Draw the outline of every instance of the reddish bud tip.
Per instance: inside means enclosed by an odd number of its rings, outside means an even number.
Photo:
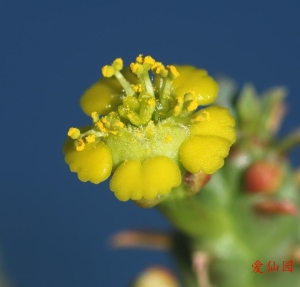
[[[244,181],[244,186],[246,190],[251,193],[275,193],[279,188],[281,184],[282,178],[282,172],[280,166],[276,163],[269,162],[265,161],[259,161],[252,164],[246,171]]]
[[[189,190],[191,194],[194,194],[200,191],[201,188],[206,184],[207,184],[211,177],[211,175],[206,174],[201,171],[200,173],[194,174],[187,172],[184,177],[184,182],[186,183]]]
[[[298,213],[298,209],[296,205],[293,202],[289,201],[269,200],[270,201],[266,201],[258,203],[254,206],[255,210],[261,213],[268,214],[272,214],[277,215],[275,214],[281,215],[279,214],[286,215],[295,215]]]

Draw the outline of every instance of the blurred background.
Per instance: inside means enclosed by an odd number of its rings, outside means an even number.
[[[150,55],[166,64],[190,64],[207,69],[211,75],[225,74],[235,79],[240,86],[246,82],[254,82],[259,92],[273,85],[283,85],[289,88],[288,106],[289,112],[280,134],[286,134],[300,125],[299,107],[300,45],[300,20],[299,15],[300,3],[296,1],[219,1],[215,0],[205,1],[98,1],[57,0],[47,1],[14,1],[2,0],[0,7],[0,100],[0,125],[1,130],[0,153],[0,241],[3,269],[13,285],[18,287],[113,286],[117,287],[126,286],[135,275],[150,264],[157,262],[173,267],[170,258],[164,253],[137,250],[112,250],[108,248],[108,238],[115,232],[129,228],[150,227],[169,230],[169,223],[155,210],[143,210],[130,203],[119,202],[109,190],[107,183],[96,185],[80,182],[64,162],[62,148],[69,127],[90,124],[90,119],[81,112],[78,102],[84,90],[100,77],[100,68],[120,56],[127,65],[139,54]],[[300,166],[300,150],[292,154],[294,166]]]

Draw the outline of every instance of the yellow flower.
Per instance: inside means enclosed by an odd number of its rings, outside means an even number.
[[[222,166],[231,146],[235,140],[234,120],[227,109],[213,106],[197,111],[199,106],[210,104],[215,100],[218,90],[218,85],[204,70],[200,70],[190,66],[165,66],[151,57],[139,55],[134,63],[130,63],[130,68],[123,69],[123,61],[119,57],[111,64],[103,67],[102,72],[104,77],[85,92],[81,100],[81,106],[84,112],[91,115],[93,126],[84,129],[70,128],[68,133],[69,137],[64,147],[65,159],[72,171],[77,173],[80,180],[99,183],[105,180],[112,174],[110,188],[118,199],[122,201],[133,200],[155,200],[168,195],[173,188],[181,184],[182,174],[186,172],[197,173],[201,171],[208,174],[213,173]],[[152,80],[149,73],[153,73],[154,79]]]

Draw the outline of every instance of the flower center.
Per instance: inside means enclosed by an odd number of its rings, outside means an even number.
[[[190,130],[186,127],[182,125],[179,125],[168,120],[165,120],[155,125],[151,120],[146,126],[141,127],[137,127],[129,125],[120,130],[116,135],[112,134],[108,137],[104,139],[105,144],[113,151],[112,156],[113,162],[113,166],[117,167],[121,163],[125,160],[138,159],[142,162],[145,160],[154,156],[166,156],[170,158],[178,164],[181,165],[178,151],[183,142],[190,136]]]
[[[156,124],[167,119],[178,125],[188,123],[191,115],[197,108],[198,104],[196,100],[195,92],[190,91],[182,95],[177,96],[172,93],[172,82],[180,75],[176,67],[171,65],[165,67],[161,62],[157,62],[150,56],[144,57],[140,55],[136,58],[136,62],[130,64],[131,72],[136,75],[138,82],[133,84],[126,80],[121,71],[123,68],[123,60],[120,58],[115,59],[111,65],[105,65],[102,69],[102,73],[104,77],[109,78],[114,76],[123,88],[123,95],[122,102],[115,111],[111,112],[106,115],[101,117],[97,112],[92,112],[91,115],[94,125],[92,129],[82,133],[76,128],[71,128],[68,134],[74,141],[75,146],[78,151],[84,150],[85,144],[94,142],[101,138],[103,141],[109,135],[117,135],[119,131],[125,127],[143,127],[150,126],[153,122]],[[150,78],[150,73],[151,71],[152,77]]]

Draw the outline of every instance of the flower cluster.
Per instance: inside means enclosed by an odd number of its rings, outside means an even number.
[[[173,187],[180,186],[183,172],[197,173],[201,171],[208,174],[212,174],[222,166],[231,146],[235,140],[234,120],[226,108],[212,106],[198,111],[198,106],[211,104],[215,99],[218,91],[218,85],[204,70],[195,68],[191,66],[165,66],[151,57],[139,55],[134,63],[123,69],[123,61],[119,58],[102,68],[102,73],[104,77],[87,90],[81,98],[81,106],[84,112],[91,116],[93,125],[88,127],[78,128],[70,128],[68,132],[68,138],[64,146],[65,160],[69,165],[72,172],[76,172],[81,181],[90,181],[96,184],[106,180],[111,174],[110,187],[120,201],[147,199],[151,200],[169,193]]]

